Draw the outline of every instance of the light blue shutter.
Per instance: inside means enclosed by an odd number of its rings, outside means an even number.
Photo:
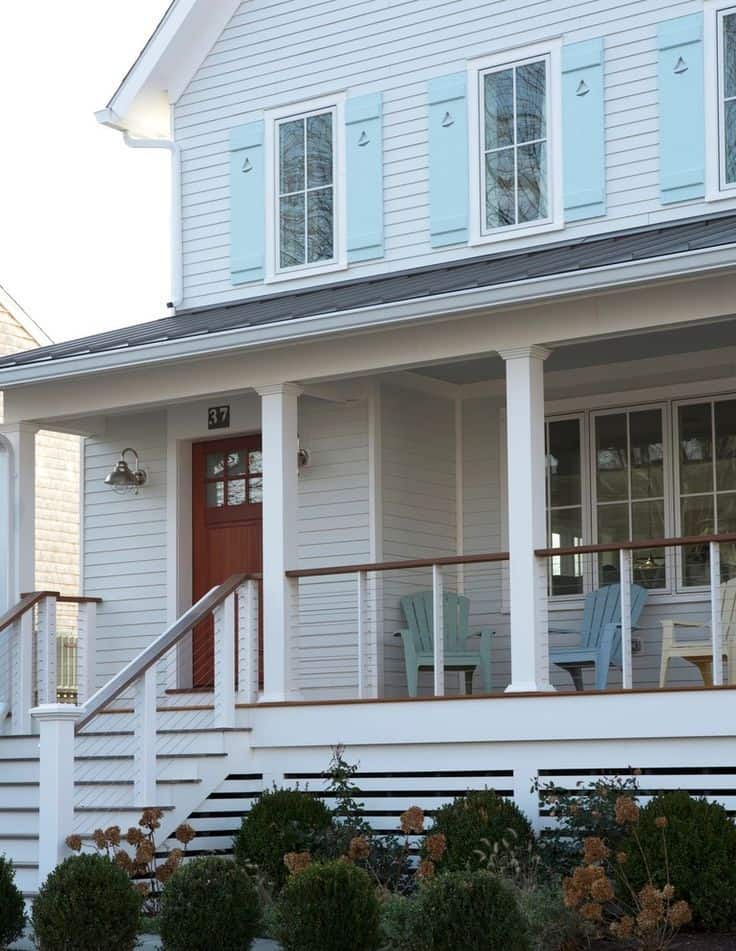
[[[468,163],[467,81],[465,72],[431,79],[428,86],[429,138],[430,231],[432,247],[439,247],[467,242],[469,212]]]
[[[260,119],[232,129],[230,135],[230,231],[231,253],[231,278],[233,285],[264,279],[265,233],[265,183],[264,122]]]
[[[660,186],[662,203],[669,203],[703,197],[705,192],[705,127],[703,41],[703,14],[697,13],[658,24],[658,39],[659,61],[658,65],[660,121]]]
[[[564,160],[563,165],[565,221],[573,221],[606,214],[606,182],[603,45],[603,39],[594,39],[564,46],[562,59],[563,139]]]
[[[346,108],[347,249],[349,262],[362,261],[382,257],[384,253],[384,235],[383,212],[384,202],[383,183],[382,100],[381,93],[375,93],[347,99]]]

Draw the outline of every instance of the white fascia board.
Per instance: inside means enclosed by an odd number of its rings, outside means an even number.
[[[597,268],[585,271],[504,284],[343,311],[338,314],[318,315],[217,332],[207,331],[178,340],[165,340],[144,345],[55,359],[41,359],[36,363],[0,370],[0,390],[30,384],[83,376],[103,370],[114,370],[214,356],[220,353],[277,346],[321,337],[347,335],[355,331],[378,330],[384,327],[420,320],[439,319],[544,302],[555,298],[604,292],[653,281],[684,279],[711,272],[736,269],[735,243],[714,248]]]
[[[52,345],[54,341],[42,329],[27,313],[17,301],[0,285],[0,307],[9,313],[14,320],[29,334],[38,346],[45,346]]]
[[[175,0],[171,4],[143,49],[105,108],[95,113],[98,122],[139,135],[164,138],[168,133],[169,116],[168,105],[177,101],[216,42],[240,4],[240,0]]]

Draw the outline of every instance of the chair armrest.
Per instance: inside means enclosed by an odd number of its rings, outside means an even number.
[[[700,628],[705,628],[710,626],[708,621],[699,622],[695,621],[688,621],[680,619],[661,619],[659,623],[663,626],[667,625],[675,627]]]
[[[481,638],[481,641],[490,640],[496,633],[494,629],[488,628],[483,628],[478,631],[472,633],[466,638],[466,642],[472,638]]]
[[[408,631],[406,630],[400,630],[393,633],[394,638],[395,637],[402,637],[403,635],[408,633]]]

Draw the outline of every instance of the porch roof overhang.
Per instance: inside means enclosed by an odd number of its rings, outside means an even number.
[[[258,296],[232,304],[180,311],[176,315],[0,358],[0,389],[81,376],[96,372],[165,363],[340,334],[409,322],[505,308],[561,297],[606,291],[620,287],[694,276],[736,268],[736,213],[730,212],[568,241],[521,252],[493,254],[350,281],[340,281],[314,289]]]

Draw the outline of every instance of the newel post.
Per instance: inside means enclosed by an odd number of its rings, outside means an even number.
[[[236,649],[235,636],[235,594],[230,594],[223,603],[217,606],[214,611],[214,726],[222,728],[234,727],[235,717],[235,653]]]
[[[38,706],[57,703],[57,634],[56,611],[57,604],[55,595],[46,595],[38,605],[37,626],[37,645],[36,649],[37,663],[37,678]]]
[[[39,758],[39,885],[47,876],[68,854],[65,840],[74,830],[74,766],[75,724],[81,713],[81,709],[74,705],[52,703],[31,709],[31,715],[39,724],[40,735]]]

